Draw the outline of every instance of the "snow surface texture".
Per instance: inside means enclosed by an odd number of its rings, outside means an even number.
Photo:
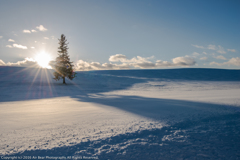
[[[110,71],[100,71],[78,72],[77,77],[72,81],[67,81],[67,85],[53,80],[52,70],[14,67],[0,67],[0,155],[5,156],[9,155],[22,156],[96,156],[100,159],[240,159],[240,97],[240,70],[201,69],[142,70]]]

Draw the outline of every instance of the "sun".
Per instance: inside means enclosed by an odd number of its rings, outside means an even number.
[[[42,53],[37,54],[35,58],[35,59],[40,67],[45,68],[52,68],[49,66],[49,62],[51,61],[51,56],[48,54],[44,52],[40,52]]]

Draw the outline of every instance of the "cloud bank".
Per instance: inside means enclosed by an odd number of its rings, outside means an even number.
[[[74,69],[77,71],[101,70],[111,70],[132,69],[154,69],[166,67],[187,67],[192,66],[196,64],[196,62],[194,58],[185,56],[186,57],[178,57],[174,58],[170,61],[168,61],[156,60],[155,62],[151,61],[154,57],[143,57],[139,56],[129,59],[124,55],[120,54],[116,54],[109,57],[109,63],[89,62],[88,62],[81,60],[77,61],[74,65]],[[11,63],[11,62],[6,63],[2,60],[0,58],[0,66],[12,66],[27,67],[31,67],[38,68],[40,67],[37,62],[33,59],[29,58],[25,58],[23,61],[19,61],[15,63]],[[240,57],[235,57],[237,58],[231,58],[229,61],[221,63],[215,62],[211,62],[210,65],[216,65],[220,66],[227,65],[240,66]],[[202,57],[201,60],[207,60],[208,58],[206,57]],[[52,63],[53,65],[53,62],[49,62]]]
[[[189,57],[177,57],[171,60],[173,61],[171,62],[159,60],[153,62],[149,60],[153,58],[154,57],[149,57],[145,58],[140,56],[135,57],[131,59],[128,59],[125,55],[121,54],[118,54],[110,56],[109,61],[109,63],[104,63],[102,64],[98,62],[88,62],[81,60],[80,60],[76,63],[75,64],[75,70],[81,71],[94,70],[108,70],[127,69],[134,69],[138,68],[143,69],[151,69],[165,67],[187,66],[191,66],[196,64],[196,62],[193,58]]]
[[[229,65],[240,66],[240,58],[238,57],[234,58],[231,58],[229,61],[221,63],[213,62],[210,63],[210,65],[219,65],[217,66]]]
[[[11,66],[26,67],[31,67],[38,68],[40,67],[36,61],[30,58],[26,58],[22,61],[19,61],[15,63],[10,62],[6,63],[2,60],[0,58],[0,66]]]

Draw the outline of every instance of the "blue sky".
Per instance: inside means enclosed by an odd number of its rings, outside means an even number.
[[[71,60],[76,64],[78,70],[105,69],[146,68],[199,67],[240,69],[240,1],[238,0],[171,0],[149,0],[143,1],[113,0],[83,1],[79,0],[73,1],[63,1],[59,0],[43,1],[15,1],[0,1],[0,65],[15,64],[22,61],[26,58],[34,58],[39,53],[43,51],[51,55],[53,59],[57,56],[58,38],[64,33],[69,43],[69,52]]]

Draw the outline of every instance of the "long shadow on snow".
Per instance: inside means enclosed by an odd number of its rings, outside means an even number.
[[[61,81],[57,82],[53,79],[53,70],[41,69],[32,68],[10,67],[0,67],[0,88],[2,92],[0,94],[0,102],[15,101],[48,98],[79,95],[87,95],[91,93],[107,92],[115,90],[119,90],[124,89],[130,87],[136,83],[141,83],[147,80],[137,78],[121,77],[104,75],[93,72],[78,72],[77,77],[72,81],[66,80],[68,84],[64,85]]]
[[[67,81],[67,86],[53,80],[53,70],[32,68],[12,67],[0,67],[0,87],[1,91],[0,96],[0,102],[15,101],[46,98],[80,95],[87,95],[91,93],[109,92],[109,91],[126,89],[137,83],[141,83],[146,82],[150,80],[168,80],[209,81],[240,81],[240,70],[209,69],[171,69],[149,70],[120,70],[98,71],[77,72],[77,77],[72,81]]]
[[[134,133],[128,133],[104,139],[93,141],[84,142],[71,146],[62,146],[47,150],[34,150],[16,154],[15,155],[21,155],[64,156],[72,155],[87,156],[97,155],[101,159],[167,159],[186,158],[193,159],[197,157],[201,159],[207,158],[212,159],[220,158],[225,159],[236,159],[240,156],[238,153],[238,149],[240,146],[240,113],[234,110],[238,108],[229,108],[229,106],[189,101],[164,99],[146,98],[134,96],[120,96],[113,98],[104,96],[99,93],[99,97],[79,96],[72,97],[81,101],[90,102],[100,104],[101,107],[112,107],[154,120],[169,122],[168,125],[160,129],[138,131]]]

